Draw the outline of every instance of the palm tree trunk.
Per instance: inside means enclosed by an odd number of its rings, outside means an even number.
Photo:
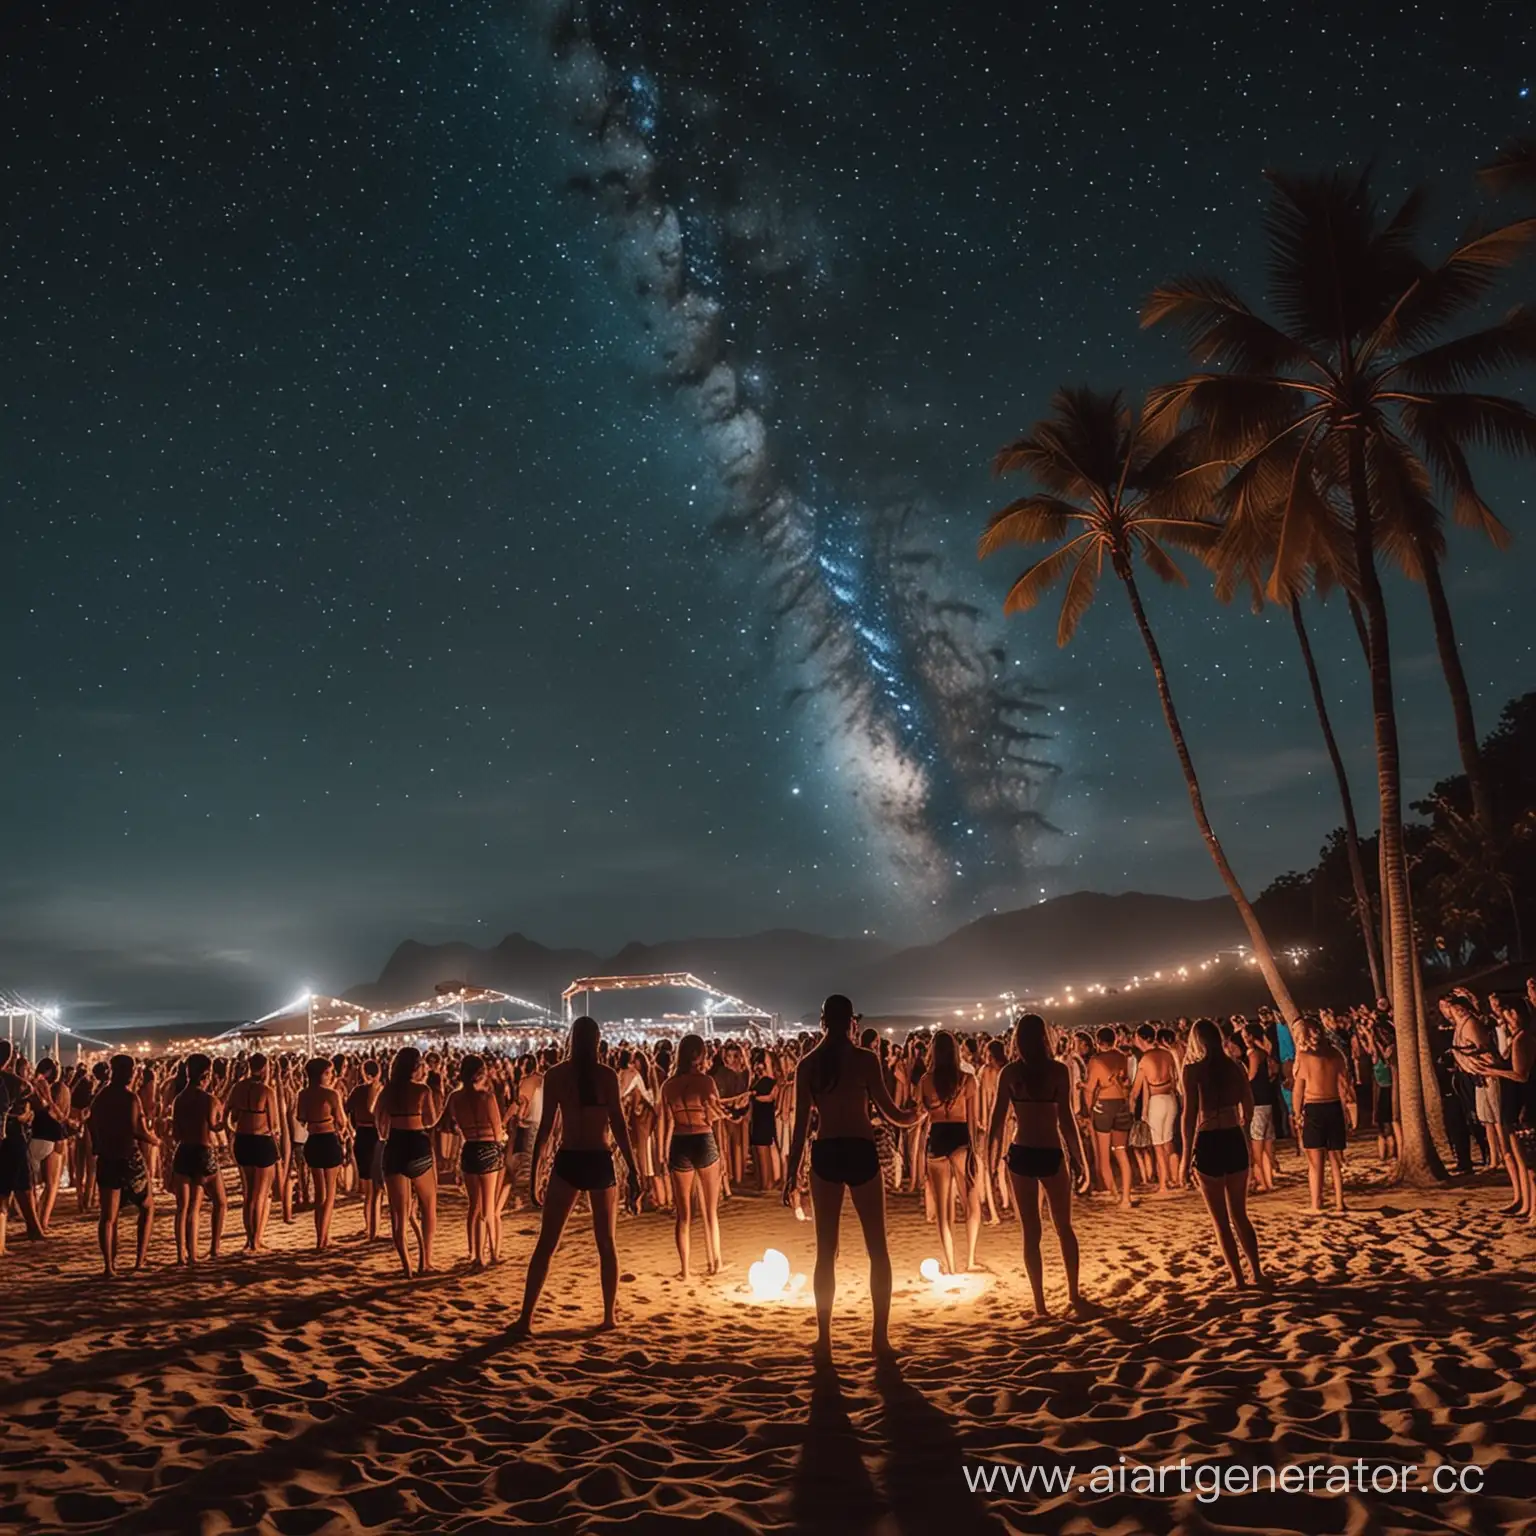
[[[1171,694],[1162,657],[1140,599],[1129,562],[1117,556],[1114,567],[1123,582],[1152,665],[1162,709],[1182,769],[1196,822],[1221,878],[1237,908],[1250,937],[1253,951],[1272,997],[1288,1025],[1294,1026],[1300,1017],[1255,912],[1230,865],[1206,812],[1203,796]]]
[[[1494,831],[1492,803],[1482,762],[1468,685],[1460,657],[1451,614],[1437,555],[1420,539],[1419,557],[1433,622],[1438,653],[1451,699],[1459,752],[1468,783],[1473,816],[1484,837],[1492,839]]]
[[[1415,1185],[1439,1183],[1444,1171],[1428,1125],[1413,974],[1415,959],[1402,815],[1400,758],[1385,600],[1375,563],[1373,523],[1361,430],[1356,428],[1348,432],[1347,449],[1358,583],[1366,624],[1380,803],[1380,842],[1383,871],[1382,894],[1390,938],[1387,955],[1397,1050],[1398,1084],[1404,1145],[1400,1148],[1399,1176]]]
[[[1336,741],[1299,600],[1293,597],[1290,604],[1291,614],[1304,661],[1320,726],[1338,787],[1344,823],[1347,858],[1354,890],[1356,911],[1375,999],[1385,996],[1381,964],[1374,932],[1374,919],[1361,855],[1357,825],[1347,773]]]

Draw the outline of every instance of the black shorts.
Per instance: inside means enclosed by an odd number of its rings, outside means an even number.
[[[874,1140],[862,1137],[818,1138],[811,1146],[811,1171],[823,1181],[857,1187],[879,1177],[880,1163]]]
[[[499,1142],[483,1139],[465,1141],[460,1151],[460,1171],[467,1175],[486,1175],[495,1173],[503,1169],[505,1158],[504,1146]]]
[[[593,1191],[615,1187],[616,1181],[612,1155],[607,1149],[561,1149],[556,1153],[552,1173],[577,1190]]]
[[[335,1169],[341,1166],[344,1157],[340,1136],[333,1132],[323,1133],[311,1133],[304,1145],[304,1160],[309,1168],[315,1170]]]
[[[30,1191],[33,1185],[29,1149],[25,1135],[8,1133],[0,1143],[0,1200],[6,1200],[12,1195],[22,1195]]]
[[[422,1177],[434,1167],[434,1159],[430,1138],[425,1130],[392,1130],[384,1145],[383,1172],[387,1175],[404,1176],[411,1179]]]
[[[1389,1127],[1394,1118],[1393,1086],[1389,1084],[1381,1085],[1376,1086],[1374,1118],[1379,1129]]]
[[[1092,1130],[1105,1134],[1129,1133],[1136,1119],[1131,1112],[1128,1101],[1123,1099],[1102,1100],[1093,1106],[1091,1113]]]
[[[720,1161],[720,1153],[712,1132],[698,1133],[674,1133],[670,1142],[668,1154],[668,1168],[674,1172],[694,1172],[713,1166]]]
[[[172,1175],[196,1182],[203,1182],[216,1177],[218,1173],[217,1160],[213,1148],[205,1145],[186,1143],[177,1146],[172,1163]]]
[[[371,1127],[356,1129],[353,1147],[353,1155],[359,1178],[373,1182],[379,1178],[380,1171],[377,1165],[380,1140],[377,1130]]]
[[[1342,1103],[1337,1100],[1304,1104],[1302,1142],[1304,1149],[1343,1152],[1347,1143],[1347,1124]]]
[[[526,1155],[532,1153],[536,1132],[536,1127],[526,1124],[517,1126],[512,1139],[512,1150],[515,1155]]]
[[[1248,1135],[1241,1126],[1202,1130],[1197,1133],[1193,1149],[1193,1164],[1198,1173],[1208,1178],[1221,1178],[1248,1171],[1249,1165]]]
[[[1008,1149],[1007,1162],[1010,1173],[1018,1177],[1041,1179],[1053,1177],[1061,1171],[1065,1158],[1064,1150],[1059,1146],[1044,1147],[1028,1146],[1015,1143]]]
[[[233,1152],[237,1166],[262,1169],[276,1166],[279,1159],[275,1139],[269,1135],[241,1133],[234,1137]]]
[[[942,1159],[961,1151],[968,1151],[971,1145],[969,1127],[965,1122],[931,1122],[926,1145],[927,1156]]]
[[[101,1191],[118,1191],[123,1201],[142,1208],[150,1197],[150,1187],[147,1169],[142,1156],[136,1152],[126,1157],[99,1156],[97,1160],[97,1184]]]

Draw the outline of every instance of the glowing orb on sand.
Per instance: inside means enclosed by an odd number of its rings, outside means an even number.
[[[922,1278],[930,1282],[937,1282],[941,1277],[941,1271],[939,1261],[933,1258],[928,1258],[921,1262],[919,1273]]]
[[[762,1259],[751,1264],[748,1274],[749,1283],[754,1299],[771,1300],[782,1296],[790,1281],[790,1266],[787,1257],[777,1249],[769,1248]]]

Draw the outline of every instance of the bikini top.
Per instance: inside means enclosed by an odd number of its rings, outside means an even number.
[[[238,1105],[232,1103],[228,1106],[229,1110],[238,1115],[245,1115],[260,1116],[270,1124],[270,1109],[266,1107],[257,1107],[246,1102]],[[250,1095],[245,1093],[244,1097],[248,1102]],[[254,1086],[266,1087],[267,1085],[263,1083]],[[255,1082],[247,1078],[246,1082]]]
[[[1009,1099],[1012,1104],[1029,1104],[1042,1106],[1047,1105],[1055,1106],[1059,1101],[1053,1092],[1051,1098],[1043,1099],[1029,1096],[1015,1090],[1010,1090]],[[1023,1078],[1021,1073],[1019,1081],[1022,1086]]]

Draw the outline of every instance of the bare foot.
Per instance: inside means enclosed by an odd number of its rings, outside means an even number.
[[[872,1342],[872,1354],[876,1362],[883,1364],[895,1364],[899,1358],[898,1354],[888,1339],[877,1339]]]
[[[812,1349],[812,1359],[814,1364],[818,1366],[831,1366],[833,1358],[831,1340],[818,1338]]]
[[[508,1330],[508,1337],[512,1340],[522,1340],[531,1337],[531,1323],[528,1319],[519,1317]]]
[[[593,1330],[598,1333],[612,1332],[616,1330],[616,1322],[614,1318],[610,1316],[603,1319],[603,1321]]]

